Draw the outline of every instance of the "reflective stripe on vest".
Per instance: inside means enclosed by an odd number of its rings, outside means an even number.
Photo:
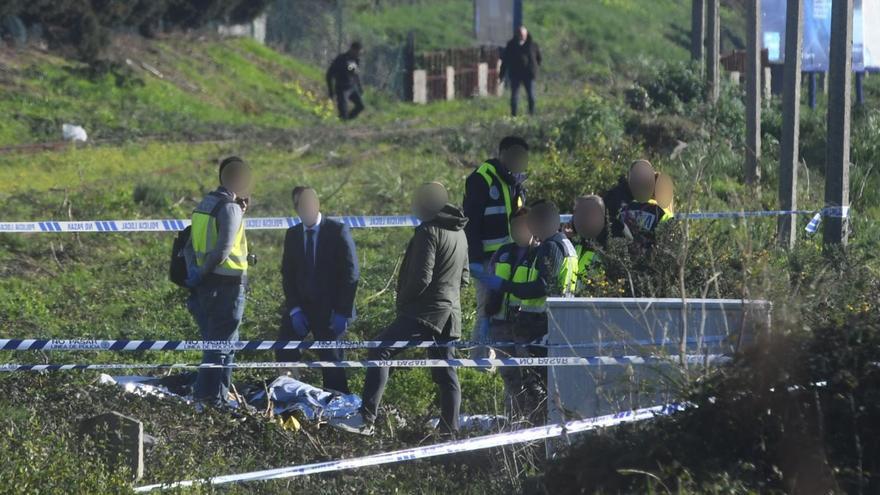
[[[561,294],[552,294],[557,296],[570,297],[575,293],[577,283],[578,263],[578,258],[574,247],[568,239],[563,239],[560,243],[565,255],[561,264],[559,272],[557,276],[557,289],[561,289]],[[521,311],[535,313],[544,313],[546,310],[546,297],[531,299],[525,299],[521,301]],[[532,282],[537,280],[539,275],[538,264],[539,260],[536,258],[532,263],[528,271],[527,282]]]
[[[484,217],[496,215],[503,215],[507,228],[507,236],[482,240],[482,244],[484,253],[494,253],[502,246],[511,242],[509,219],[513,211],[512,201],[510,191],[510,187],[500,178],[494,165],[485,161],[481,166],[477,168],[476,172],[483,177],[491,191],[493,185],[502,192],[504,203],[503,205],[492,205],[485,208],[483,213]],[[517,196],[517,208],[521,207],[522,199]]]
[[[496,262],[495,267],[495,275],[505,280],[511,281],[515,283],[527,282],[530,268],[529,263],[530,256],[527,252],[517,263],[514,271],[510,259]],[[499,311],[493,318],[499,320],[507,320],[509,309],[518,308],[521,306],[521,300],[512,293],[505,292],[503,295],[502,304]],[[515,246],[512,246],[511,251],[519,248]]]
[[[216,246],[219,229],[215,217],[208,213],[197,210],[193,212],[192,221],[191,238],[197,266],[202,266],[208,253],[213,250]],[[244,222],[242,222],[236,234],[230,255],[215,267],[212,273],[231,276],[240,276],[246,272],[248,267],[247,257],[248,253],[247,244],[244,228]]]

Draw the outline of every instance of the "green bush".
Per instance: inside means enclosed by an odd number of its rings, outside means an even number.
[[[640,87],[647,98],[647,102],[641,102],[641,98],[638,99],[640,105],[651,107],[673,114],[683,114],[694,105],[702,102],[705,96],[705,86],[700,65],[693,62],[669,62],[652,67],[647,74],[640,76],[637,80],[633,93],[642,94]]]

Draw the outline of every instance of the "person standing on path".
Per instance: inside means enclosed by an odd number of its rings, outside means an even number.
[[[538,44],[533,39],[525,26],[520,26],[517,30],[515,35],[507,44],[502,55],[499,79],[503,81],[506,76],[509,80],[511,95],[511,116],[517,116],[520,85],[524,87],[527,95],[529,115],[534,115],[536,105],[534,89],[534,85],[542,59],[541,53]]]

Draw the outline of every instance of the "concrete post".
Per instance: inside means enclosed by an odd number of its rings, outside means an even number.
[[[764,67],[763,70],[762,86],[763,100],[764,98],[763,105],[766,106],[769,104],[773,94],[772,86],[773,72],[770,67]]]
[[[780,146],[779,189],[779,209],[784,210],[796,210],[798,205],[797,196],[797,174],[799,163],[799,130],[801,83],[801,61],[803,30],[803,0],[787,0],[787,13],[786,26],[782,132]],[[780,246],[789,249],[795,246],[797,224],[795,215],[783,215],[778,218],[778,241]]]
[[[450,101],[455,99],[455,70],[453,66],[447,66],[445,71],[446,77],[445,90],[446,88],[446,100]]]
[[[691,54],[693,60],[702,62],[705,53],[706,33],[706,0],[692,0],[691,41]]]
[[[706,53],[707,61],[706,65],[707,77],[707,97],[709,102],[713,104],[717,102],[720,92],[720,0],[708,0],[707,17],[707,38]]]
[[[489,73],[488,68],[488,64],[484,62],[480,62],[477,67],[478,83],[478,96],[483,97],[488,96],[488,79]]]
[[[412,72],[412,78],[413,82],[412,91],[412,102],[420,104],[425,104],[428,102],[427,79],[427,71],[425,70],[419,69]]]
[[[130,469],[132,476],[136,481],[144,476],[144,438],[143,423],[135,419],[116,412],[110,412],[93,417],[83,421],[80,425],[80,434],[90,436],[96,443],[106,457],[109,464],[113,465],[124,464]]]
[[[829,92],[827,122],[827,148],[825,194],[825,205],[847,209],[849,204],[850,123],[851,103],[852,53],[854,0],[835,0],[832,4],[831,41],[829,55]],[[848,238],[848,220],[842,216],[826,216],[823,220],[823,239],[826,246],[840,245],[846,246]]]
[[[738,86],[740,83],[741,76],[741,72],[737,71],[729,71],[729,74],[730,82],[734,85]]]
[[[746,93],[746,125],[745,158],[743,173],[745,183],[749,185],[758,185],[760,181],[761,129],[761,96],[762,62],[760,42],[761,32],[761,0],[748,0],[746,4],[747,30],[746,79],[745,85]]]

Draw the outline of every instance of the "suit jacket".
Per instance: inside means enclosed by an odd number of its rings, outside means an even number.
[[[285,238],[281,270],[286,312],[298,306],[305,311],[312,328],[329,326],[332,312],[351,318],[355,316],[354,302],[359,278],[359,267],[354,243],[349,228],[341,223],[323,216],[318,234],[316,249],[316,274],[314,280],[308,280],[305,269],[305,230],[302,223],[288,229]]]

